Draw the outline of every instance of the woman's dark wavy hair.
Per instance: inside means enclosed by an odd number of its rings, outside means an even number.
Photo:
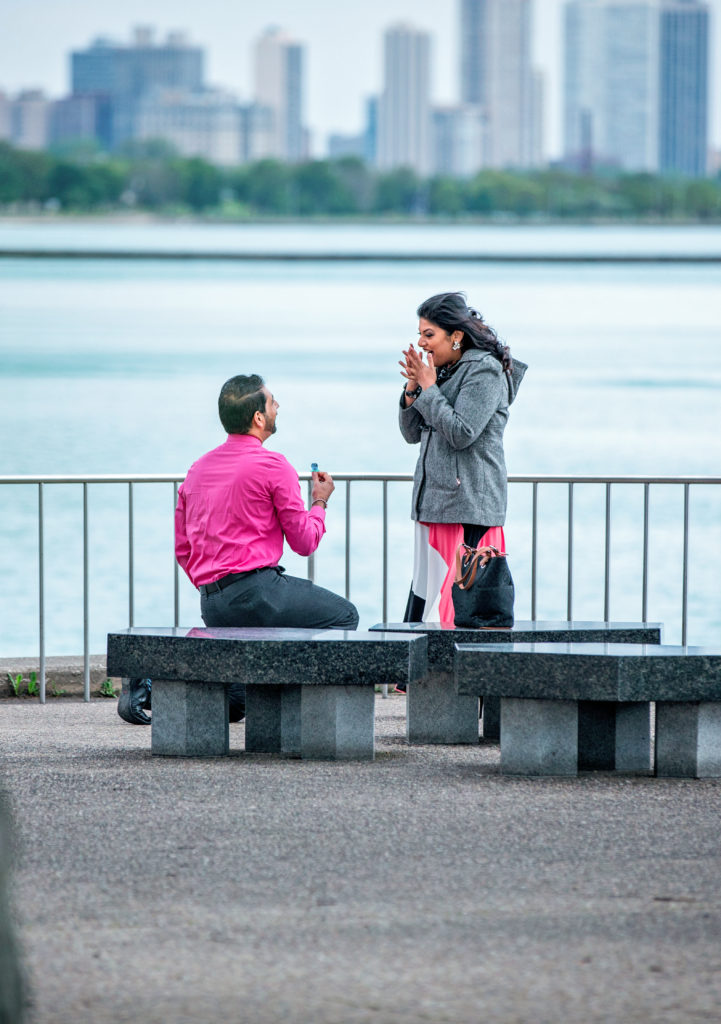
[[[472,307],[468,306],[465,294],[461,291],[436,294],[424,301],[417,309],[418,316],[429,321],[450,333],[459,330],[463,332],[462,346],[464,351],[470,348],[476,348],[490,353],[501,363],[505,373],[510,374],[513,366],[509,347],[500,341],[495,331],[483,321],[481,314]]]

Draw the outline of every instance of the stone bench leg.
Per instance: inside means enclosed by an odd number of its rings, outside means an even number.
[[[153,755],[200,757],[220,756],[227,755],[229,750],[229,719],[227,691],[222,683],[188,682],[153,678],[152,691],[151,751]]]
[[[578,724],[579,770],[650,771],[651,765],[650,729],[651,725],[651,705],[647,702],[631,702],[625,703],[590,701],[578,701]]]
[[[479,739],[479,718],[478,697],[461,696],[456,693],[453,672],[431,671],[421,679],[408,684],[406,731],[408,742],[412,744],[477,744]]]
[[[721,702],[656,702],[655,773],[659,777],[715,778],[721,777]]]
[[[577,701],[501,698],[501,773],[534,776],[576,776],[578,769],[578,710]]]
[[[302,688],[300,740],[301,754],[303,758],[338,760],[374,760],[374,728],[375,694],[373,686],[344,686],[308,685]]]
[[[302,686],[247,685],[246,690],[245,751],[250,752],[282,753],[289,755],[301,755],[300,735],[301,721],[301,706]]]

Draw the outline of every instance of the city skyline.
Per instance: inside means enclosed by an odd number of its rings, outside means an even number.
[[[312,0],[299,15],[297,6],[287,0],[275,0],[261,14],[255,10],[229,13],[226,5],[208,0],[200,12],[185,11],[179,19],[175,5],[166,0],[154,0],[149,4],[131,0],[120,11],[113,5],[90,5],[71,0],[7,0],[6,31],[0,41],[0,88],[11,93],[23,88],[39,87],[55,98],[69,91],[69,52],[86,46],[101,34],[126,41],[135,25],[154,25],[160,38],[175,29],[187,32],[192,43],[206,49],[208,83],[250,99],[253,89],[253,45],[270,24],[277,24],[307,47],[307,89],[306,120],[312,134],[312,153],[324,154],[327,136],[333,132],[351,133],[361,129],[365,97],[378,93],[382,83],[383,33],[393,22],[406,21],[433,36],[431,99],[437,104],[458,102],[460,82],[459,2],[453,1],[439,18],[437,2],[430,0],[367,0],[361,10],[341,11],[327,0]],[[534,0],[533,62],[547,77],[544,154],[553,160],[562,154],[562,0]],[[715,148],[721,148],[721,83],[714,58],[720,51],[721,0],[708,0],[711,13],[710,144]],[[343,83],[344,88],[328,88],[328,80]]]

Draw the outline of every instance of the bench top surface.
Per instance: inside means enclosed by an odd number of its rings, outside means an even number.
[[[457,689],[462,694],[552,699],[635,701],[664,701],[721,700],[721,648],[644,644],[517,643],[486,646],[482,645],[457,644],[455,664]]]
[[[662,630],[662,624],[654,622],[616,622],[573,620],[516,620],[514,626],[507,628],[474,629],[457,627],[451,623],[431,622],[403,622],[379,623],[371,627],[371,631],[386,631],[436,634],[440,633],[452,636],[465,635],[482,637],[490,634],[508,637],[513,637],[519,633],[547,634],[566,633],[577,635],[587,633],[599,633],[610,634],[640,631],[656,632]]]
[[[108,635],[116,637],[171,638],[190,639],[199,641],[256,642],[278,644],[292,642],[322,642],[375,643],[392,640],[407,642],[410,638],[404,633],[393,636],[391,629],[387,630],[379,637],[378,632],[329,629],[325,630],[283,627],[189,627],[131,627],[114,631]]]
[[[425,636],[380,632],[275,628],[165,627],[132,627],[107,634],[107,672],[112,676],[219,682],[243,681],[248,684],[287,685],[302,683],[355,685],[407,682],[423,675],[427,668],[427,642]]]
[[[494,644],[505,644],[511,642],[586,642],[615,640],[620,643],[661,643],[662,627],[660,623],[542,620],[518,620],[512,628],[473,629],[457,628],[453,624],[436,622],[380,623],[371,627],[371,631],[391,631],[408,635],[426,634],[428,638],[428,661],[430,666],[437,670],[452,671],[454,648],[457,643]]]
[[[487,649],[478,644],[456,643],[456,651],[477,653],[480,647],[480,654],[540,654],[551,657],[569,658],[568,656],[618,659],[659,658],[663,659],[708,657],[717,659],[721,665],[721,647],[682,646],[678,645],[607,643],[552,643],[548,642],[526,643],[515,642],[495,645]]]

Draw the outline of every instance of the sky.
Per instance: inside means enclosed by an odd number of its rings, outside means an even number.
[[[459,57],[458,0],[365,0],[343,4],[336,0],[255,0],[205,0],[198,4],[183,4],[175,0],[126,0],[121,4],[101,0],[0,0],[0,88],[12,94],[22,88],[41,87],[54,98],[69,91],[69,51],[87,46],[98,34],[127,41],[134,25],[153,25],[159,39],[176,28],[187,32],[192,42],[205,48],[207,83],[229,89],[244,101],[252,98],[252,44],[268,25],[278,25],[307,45],[306,121],[312,132],[313,153],[323,154],[328,132],[353,134],[362,128],[364,97],[380,91],[383,31],[390,24],[403,20],[433,34],[432,98],[438,104],[458,101]],[[562,0],[534,0],[534,63],[546,75],[545,155],[552,158],[561,154],[561,78]],[[721,0],[709,0],[712,16],[711,81],[711,143],[721,149],[721,76],[717,69],[721,53]]]

